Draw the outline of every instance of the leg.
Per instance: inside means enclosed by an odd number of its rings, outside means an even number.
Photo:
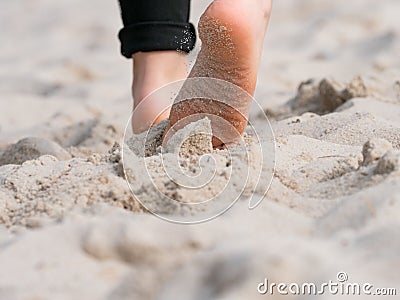
[[[169,110],[163,111],[165,107],[165,103],[153,99],[144,101],[149,94],[161,87],[169,83],[179,80],[185,79],[188,75],[187,70],[187,54],[185,53],[172,50],[168,51],[137,52],[132,56],[134,61],[133,68],[133,73],[132,94],[134,101],[134,108],[135,112],[132,117],[132,128],[134,133],[140,133],[147,130],[153,125],[169,117]],[[172,105],[172,101],[168,105]]]
[[[133,76],[132,92],[135,109],[144,98],[159,87],[174,81],[186,78],[187,74],[187,55],[194,47],[196,37],[193,25],[189,23],[190,0],[176,0],[172,1],[158,0],[119,0],[124,27],[119,34],[121,42],[121,53],[128,58],[133,58]],[[169,111],[160,116],[161,110],[153,100],[152,103],[142,106],[141,111],[134,114],[132,121],[132,126],[135,134],[148,129],[152,124],[168,117]]]
[[[255,90],[259,63],[262,51],[264,38],[271,12],[272,0],[215,0],[207,9],[201,17],[199,25],[199,34],[202,41],[202,48],[189,77],[211,77],[224,80],[233,83],[253,95]],[[203,105],[201,100],[187,100],[173,105],[170,116],[170,125],[172,126],[180,120],[192,114],[205,113],[212,114],[216,113],[228,121],[242,134],[247,124],[247,117],[235,111],[230,107],[217,103],[213,106]],[[240,103],[241,107],[246,106],[250,109],[251,103]],[[217,141],[213,146],[219,146]],[[233,102],[232,107],[237,107]]]

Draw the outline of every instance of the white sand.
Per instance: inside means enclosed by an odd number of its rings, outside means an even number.
[[[258,299],[257,284],[267,277],[276,283],[335,281],[338,271],[348,272],[350,282],[370,283],[377,287],[400,287],[400,84],[400,28],[398,24],[399,0],[324,1],[320,0],[275,1],[274,12],[261,66],[256,98],[269,115],[276,138],[276,171],[270,190],[261,205],[253,211],[248,210],[246,201],[240,201],[224,215],[210,222],[188,226],[165,222],[144,211],[134,198],[124,178],[121,154],[123,129],[129,117],[130,63],[119,56],[116,33],[120,25],[117,3],[112,1],[75,1],[25,0],[0,3],[0,32],[4,41],[0,50],[0,299]],[[185,202],[213,194],[223,181],[222,174],[217,174],[217,181],[208,193],[189,193],[173,185],[160,173],[157,178],[171,196]],[[145,184],[142,192],[156,208],[172,215],[183,212],[167,206]],[[205,136],[200,147],[191,141],[185,145],[186,153],[202,154],[208,150]],[[147,159],[156,171],[160,162],[153,143]],[[193,19],[197,19],[207,1],[195,1]],[[127,170],[128,177],[141,179],[140,168]],[[250,120],[263,124],[258,111],[254,110]],[[187,155],[188,165],[196,161],[196,155]],[[220,153],[221,167],[226,165],[224,154]],[[260,183],[270,184],[265,175]],[[27,136],[34,138],[15,144]],[[241,180],[233,172],[231,180]],[[275,295],[271,300],[289,297]],[[262,193],[258,186],[254,194]],[[330,294],[322,299],[334,299]]]

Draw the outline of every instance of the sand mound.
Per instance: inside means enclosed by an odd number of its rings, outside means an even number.
[[[21,164],[26,161],[31,160],[38,158],[43,155],[51,155],[61,160],[66,160],[71,158],[70,154],[56,143],[42,138],[25,138],[17,143],[9,146],[4,151],[0,157],[0,165],[15,164]]]
[[[1,205],[0,222],[7,226],[20,226],[35,227],[40,226],[41,218],[59,218],[72,209],[79,207],[83,208],[92,206],[97,203],[107,203],[113,206],[122,207],[135,211],[141,211],[140,207],[133,198],[118,168],[118,162],[114,160],[115,153],[110,155],[95,155],[87,159],[73,159],[61,161],[50,155],[44,155],[35,160],[26,161],[21,165],[8,165],[1,167],[0,173],[1,191],[2,198]]]
[[[383,85],[377,78],[365,78],[357,76],[347,83],[343,83],[338,81],[333,78],[324,78],[320,80],[314,79],[310,79],[301,83],[298,87],[296,95],[284,104],[274,108],[267,109],[266,113],[270,118],[278,120],[311,112],[319,115],[323,115],[338,110],[342,110],[350,100],[360,98],[374,98],[386,102],[397,102],[397,101],[387,97],[388,91],[380,87]],[[393,83],[390,89],[397,90],[397,83]]]
[[[260,176],[262,155],[255,145],[255,141],[249,137],[243,141],[242,145],[231,144],[225,149],[212,149],[212,131],[210,119],[206,118],[189,124],[177,132],[162,146],[161,141],[167,122],[160,123],[148,132],[133,137],[128,140],[123,162],[127,179],[133,192],[138,200],[150,211],[157,214],[166,214],[168,219],[178,215],[187,216],[186,221],[190,221],[190,216],[196,216],[197,221],[211,218],[221,213],[233,204],[237,199],[247,197],[254,193]],[[268,176],[265,171],[263,181],[264,185],[268,185]],[[271,169],[269,176],[271,179],[272,173]]]

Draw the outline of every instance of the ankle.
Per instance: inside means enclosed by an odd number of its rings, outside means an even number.
[[[132,57],[134,62],[133,67],[133,77],[132,92],[135,104],[137,104],[145,97],[157,89],[168,83],[187,78],[187,70],[188,66],[186,53],[175,51],[153,51],[151,52],[141,52],[135,53]]]
[[[132,55],[134,63],[134,72],[139,75],[143,72],[155,71],[163,73],[168,73],[176,71],[187,72],[187,54],[182,52],[170,50],[164,51],[158,51],[142,52],[138,52]]]

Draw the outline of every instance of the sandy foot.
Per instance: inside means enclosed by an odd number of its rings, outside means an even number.
[[[200,77],[208,77],[220,79],[236,85],[242,89],[250,95],[254,95],[260,58],[264,37],[270,14],[270,1],[257,1],[256,5],[249,6],[247,1],[241,1],[219,0],[212,3],[201,17],[199,24],[199,35],[202,42],[202,47],[195,64],[189,76],[193,78]],[[229,104],[198,99],[192,99],[175,103],[172,107],[170,117],[170,123],[173,127],[179,121],[191,115],[205,114],[216,115],[228,121],[240,134],[244,133],[252,100],[250,96],[230,100]],[[223,142],[214,138],[214,147],[219,145]]]

